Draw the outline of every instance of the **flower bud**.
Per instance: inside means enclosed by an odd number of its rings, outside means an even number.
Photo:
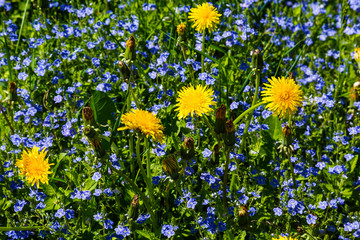
[[[177,27],[177,32],[179,36],[184,36],[186,33],[186,25],[184,23],[180,23]]]
[[[225,133],[225,124],[226,112],[226,108],[224,104],[222,104],[216,111],[216,116],[215,125],[214,129],[217,134]]]
[[[11,81],[9,83],[9,97],[10,101],[16,101],[17,97],[17,86],[15,82]]]
[[[255,49],[252,54],[252,57],[251,66],[254,71],[259,71],[261,72],[263,68],[263,60],[261,52],[259,49]]]
[[[134,37],[133,36],[129,36],[131,37],[127,40],[126,45],[125,55],[125,59],[130,60],[135,60],[136,58],[136,42]]]
[[[93,110],[89,107],[83,107],[82,112],[83,119],[85,123],[85,124],[89,125],[93,123],[94,123],[94,119]]]
[[[219,149],[219,145],[216,143],[213,147],[213,158],[216,165],[218,165],[219,161],[220,154]]]
[[[184,141],[184,143],[182,147],[181,145],[180,154],[182,159],[187,160],[191,159],[195,154],[194,143],[194,139],[190,137],[186,137]]]
[[[292,137],[291,130],[289,126],[285,124],[285,125],[282,130],[283,136],[283,143],[282,141],[283,146],[288,147],[290,144],[291,146],[292,141]]]
[[[178,173],[177,172],[179,168],[178,165],[176,158],[172,155],[171,155],[167,157],[162,161],[162,164],[164,171],[172,177],[175,178],[175,177]]]
[[[130,78],[130,74],[131,74],[129,69],[125,62],[123,61],[119,61],[118,66],[121,74],[124,79],[128,79]]]
[[[235,130],[233,122],[231,120],[227,120],[226,124],[225,125],[226,134],[224,140],[225,144],[229,147],[233,147],[235,145],[236,141]]]
[[[249,215],[248,210],[246,206],[242,205],[239,209],[238,214],[239,218],[238,216],[238,222],[240,226],[243,226],[247,224],[249,219]]]
[[[137,219],[138,215],[139,201],[139,195],[135,194],[132,201],[128,211],[128,219]]]

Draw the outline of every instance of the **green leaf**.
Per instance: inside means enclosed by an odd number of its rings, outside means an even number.
[[[137,231],[135,232],[143,237],[147,238],[148,239],[155,240],[159,239],[154,235],[156,234],[148,232],[141,230],[135,230]]]
[[[105,126],[108,122],[109,119],[112,123],[116,121],[115,120],[113,114],[116,110],[115,106],[112,100],[108,97],[106,93],[99,91],[95,91],[90,102],[90,105],[93,111],[95,120],[98,123]]]
[[[349,173],[352,173],[356,168],[358,161],[358,155],[357,155],[351,160],[350,161],[350,169]]]
[[[282,129],[280,120],[276,117],[274,116],[270,116],[263,122],[266,124],[268,124],[269,128],[269,130],[267,130],[270,135],[271,138],[275,140],[280,140],[282,137]]]

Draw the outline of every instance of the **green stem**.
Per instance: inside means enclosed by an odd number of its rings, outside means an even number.
[[[202,53],[204,53],[204,54],[201,55],[201,69],[202,73],[205,71],[204,66],[204,61],[205,55],[204,55],[205,53],[205,30],[203,31],[202,42]]]
[[[233,123],[234,123],[235,126],[243,117],[244,117],[250,112],[254,110],[260,106],[265,104],[265,102],[261,102],[257,104],[256,105],[251,107],[244,112],[235,119]]]
[[[240,152],[242,152],[245,145],[245,140],[247,137],[248,130],[250,125],[250,123],[253,117],[253,113],[255,109],[253,109],[250,113],[249,111],[249,116],[246,122],[245,128],[243,134],[242,140],[243,140],[241,144]],[[260,83],[261,74],[260,70],[256,70],[256,80],[255,93],[253,98],[252,105],[250,106],[255,106],[256,103],[258,98],[258,94]]]
[[[30,226],[28,227],[0,227],[0,232],[7,231],[23,231],[40,230],[44,230],[48,228],[44,226]]]
[[[148,182],[151,183],[152,176],[151,171],[151,167],[150,156],[151,150],[149,145],[149,141],[148,138],[146,138],[144,139],[145,143],[145,146],[146,150],[144,151],[147,151],[147,160],[146,164],[147,170],[147,176]],[[152,185],[150,184],[149,183],[148,189],[150,195],[154,194],[153,193],[152,189]]]
[[[115,172],[121,176],[124,180],[130,184],[135,191],[139,194],[142,199],[145,206],[150,214],[153,224],[153,228],[154,230],[157,229],[157,222],[155,213],[154,213],[148,200],[144,194],[136,184],[126,175],[112,166],[108,161],[104,160],[102,161],[114,172]]]
[[[227,205],[227,193],[226,188],[227,190],[228,173],[228,168],[230,159],[229,154],[230,154],[230,150],[227,150],[226,153],[226,160],[224,172],[223,189],[223,202],[224,210],[226,213]]]

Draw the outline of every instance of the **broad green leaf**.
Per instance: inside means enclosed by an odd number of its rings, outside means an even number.
[[[111,123],[115,121],[113,114],[116,110],[115,106],[112,100],[108,97],[106,93],[99,91],[95,91],[90,102],[90,105],[93,111],[96,122],[102,125],[106,125],[110,119]]]

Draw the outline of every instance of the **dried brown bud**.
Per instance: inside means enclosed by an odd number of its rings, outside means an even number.
[[[246,206],[242,205],[244,206],[241,206],[238,213],[239,215],[239,217],[243,217],[247,215],[248,210]]]
[[[222,104],[216,111],[216,117],[214,129],[217,134],[225,133],[225,124],[226,112],[226,108],[224,104]]]
[[[12,101],[16,101],[17,97],[17,86],[15,82],[11,81],[9,83],[9,99]]]
[[[82,114],[84,121],[89,122],[90,122],[94,119],[93,110],[89,107],[83,107],[82,112]]]
[[[194,148],[194,139],[190,137],[186,137],[184,141],[185,148],[190,149]]]
[[[140,207],[139,206],[139,195],[137,194],[135,194],[131,203],[132,206],[136,208]]]
[[[118,65],[120,72],[121,73],[123,78],[125,79],[129,79],[130,78],[130,74],[131,74],[130,70],[124,61],[119,61]]]
[[[131,37],[127,40],[126,44],[126,48],[128,48],[132,50],[133,48],[134,50],[136,46],[136,42],[134,37],[133,36],[129,36]]]
[[[282,128],[282,132],[284,136],[285,137],[289,137],[291,134],[291,130],[289,126],[285,124],[286,125]]]
[[[227,120],[226,123],[225,127],[226,131],[226,133],[230,134],[235,132],[235,130],[233,122],[231,120]]]

